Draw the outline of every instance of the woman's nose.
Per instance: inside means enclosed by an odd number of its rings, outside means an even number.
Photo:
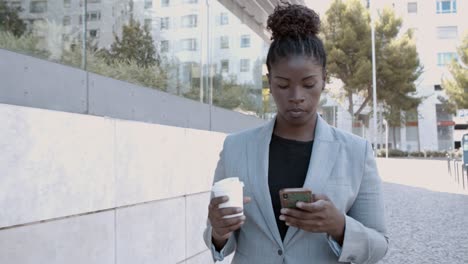
[[[289,98],[289,102],[297,104],[300,103],[304,102],[305,99],[302,93],[301,92],[300,87],[296,87],[292,89],[291,88],[291,93]]]

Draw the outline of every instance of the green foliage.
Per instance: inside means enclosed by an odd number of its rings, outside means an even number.
[[[110,64],[117,62],[118,63],[129,63],[135,62],[139,67],[148,68],[159,64],[159,58],[156,57],[156,49],[153,43],[153,40],[148,28],[140,25],[140,23],[132,19],[131,19],[129,24],[122,27],[122,38],[120,38],[116,35],[114,35],[114,42],[111,46],[110,50],[101,49],[101,53],[106,62]]]
[[[442,102],[450,112],[455,113],[457,109],[468,109],[468,34],[466,34],[461,45],[458,49],[458,59],[461,61],[454,61],[448,66],[451,74],[453,78],[445,79],[442,81],[445,92],[449,99],[450,100],[446,100],[442,99]]]
[[[253,112],[259,115],[261,111],[260,98],[260,94],[261,90],[254,89],[252,85],[246,84],[239,84],[234,76],[230,76],[229,78],[223,78],[221,74],[216,74],[213,79],[213,105],[232,110],[237,110]],[[199,88],[194,88],[183,95],[186,97],[198,101],[200,98]],[[253,92],[258,90],[258,94]]]
[[[165,70],[158,66],[141,67],[135,60],[128,60],[124,62],[120,62],[116,61],[109,64],[96,50],[95,46],[91,45],[87,45],[87,50],[86,54],[87,58],[87,70],[91,72],[112,78],[125,81],[146,87],[152,88],[165,91],[167,86],[167,74]],[[74,45],[69,51],[64,51],[61,61],[63,63],[77,67],[81,67],[82,57],[82,43]]]
[[[378,80],[377,84],[378,90],[377,96],[380,101],[384,103],[384,110],[383,115],[391,127],[399,127],[403,121],[402,118],[402,112],[404,112],[416,109],[423,99],[416,96],[416,89],[415,82],[421,74],[422,70],[414,42],[411,36],[411,32],[407,32],[400,37],[396,38],[401,26],[401,19],[395,17],[394,12],[389,9],[384,9],[376,26],[376,36],[379,36],[376,45],[379,51],[377,67],[377,75]]]
[[[359,0],[351,0],[346,3],[340,0],[335,0],[327,11],[323,30],[326,50],[328,55],[328,74],[332,77],[340,79],[344,84],[344,89],[349,102],[349,113],[359,115],[359,113],[354,113],[353,94],[360,94],[366,96],[365,91],[370,87],[371,79],[370,73],[372,69],[370,57],[371,57],[371,42],[370,37],[369,17],[368,13]]]
[[[28,55],[45,59],[49,58],[49,52],[41,49],[38,47],[39,39],[31,34],[23,35],[19,37],[10,32],[0,31],[0,48],[1,48],[21,53]]]
[[[456,152],[452,151],[453,152],[441,151],[429,151],[423,152],[419,151],[413,152],[409,152],[396,149],[390,149],[388,155],[390,157],[397,157],[401,158],[405,157],[416,158],[446,158],[447,156],[458,157]],[[377,153],[378,158],[379,157],[386,157],[386,150],[384,149],[379,149]]]
[[[368,11],[359,0],[352,0],[345,2],[341,0],[335,0],[326,14],[324,30],[325,47],[329,57],[328,71],[331,76],[340,79],[344,84],[344,88],[349,105],[348,111],[356,118],[372,98],[372,81],[370,17]],[[393,11],[385,8],[379,16],[375,29],[376,51],[377,94],[378,100],[384,107],[384,116],[388,119],[390,126],[401,126],[401,112],[416,108],[421,102],[423,98],[417,97],[414,82],[420,75],[422,71],[415,45],[411,37],[411,32],[407,32],[398,38],[402,22],[401,19],[396,17]],[[353,97],[356,93],[365,99],[355,112]]]
[[[23,10],[19,7],[15,8],[10,6],[6,1],[0,0],[0,31],[4,31],[9,32],[15,36],[18,37],[22,36],[25,32],[27,28],[26,24],[23,20],[19,18],[19,13]]]
[[[39,48],[39,39],[35,36],[31,34],[26,34],[27,24],[19,17],[19,13],[23,10],[20,7],[14,8],[10,6],[8,2],[0,0],[0,48],[1,48],[13,51],[42,58],[47,58],[50,53]]]

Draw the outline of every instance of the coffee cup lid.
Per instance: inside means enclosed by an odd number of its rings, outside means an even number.
[[[226,178],[215,183],[213,187],[214,188],[223,188],[225,186],[235,185],[239,184],[243,187],[244,185],[242,181],[241,180],[240,182],[238,177],[229,177],[231,178]]]

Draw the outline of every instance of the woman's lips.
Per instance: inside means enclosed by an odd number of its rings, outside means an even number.
[[[296,108],[288,110],[289,115],[294,118],[297,118],[303,116],[306,112],[302,109],[299,108]]]

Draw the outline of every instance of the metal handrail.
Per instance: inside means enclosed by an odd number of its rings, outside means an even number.
[[[452,158],[448,155],[447,154],[447,159],[448,173],[449,177],[455,179],[453,180],[457,182],[459,185],[461,180],[463,188],[464,189],[468,188],[468,163],[466,166],[460,158]],[[466,185],[465,182],[465,173],[466,175]],[[452,163],[453,165],[453,171],[452,168]]]

